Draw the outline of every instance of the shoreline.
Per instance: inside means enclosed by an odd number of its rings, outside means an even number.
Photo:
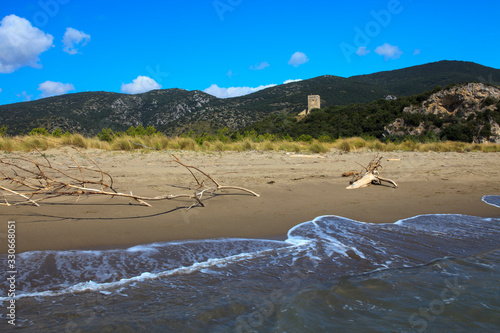
[[[383,153],[381,176],[393,179],[400,186],[396,189],[384,186],[370,186],[362,189],[346,190],[350,179],[340,177],[343,172],[351,170],[358,171],[375,156],[375,152],[363,152],[315,154],[306,155],[281,152],[233,152],[213,153],[181,151],[175,153],[184,162],[198,167],[209,174],[222,185],[242,186],[260,193],[260,198],[234,190],[225,190],[204,201],[206,206],[187,209],[194,201],[183,199],[149,202],[153,207],[145,207],[124,198],[95,197],[81,198],[75,204],[75,198],[61,198],[41,202],[41,207],[22,205],[2,208],[0,228],[7,231],[7,221],[16,221],[16,247],[18,253],[36,250],[81,250],[126,248],[137,245],[159,242],[221,238],[243,238],[284,240],[290,228],[323,215],[336,215],[362,222],[375,223],[393,223],[403,219],[426,214],[458,214],[482,217],[500,217],[500,210],[482,201],[484,195],[500,195],[500,153],[453,153],[391,152]],[[175,192],[190,193],[187,187],[193,187],[193,179],[187,170],[172,162],[171,157],[163,152],[114,152],[86,149],[87,154],[105,171],[113,175],[116,189],[121,192],[152,196]],[[64,161],[64,151],[55,149],[44,152],[51,160]],[[1,253],[6,253],[6,245],[2,245]]]

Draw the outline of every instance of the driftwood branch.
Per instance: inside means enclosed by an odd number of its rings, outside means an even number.
[[[194,199],[194,203],[190,208],[197,205],[204,206],[203,199],[206,192],[211,193],[221,190],[238,190],[249,193],[255,196],[260,196],[253,191],[242,187],[221,185],[211,176],[197,167],[186,164],[174,155],[174,162],[182,166],[188,170],[198,185],[194,193],[168,194],[152,197],[136,195],[132,193],[124,193],[115,191],[113,178],[110,174],[102,170],[94,160],[76,147],[71,147],[85,163],[78,163],[77,158],[67,151],[67,154],[76,167],[59,163],[51,163],[47,157],[38,151],[34,152],[34,158],[14,154],[0,159],[0,194],[4,196],[0,205],[10,206],[24,204],[39,206],[39,202],[56,197],[74,197],[78,199],[82,196],[103,196],[128,198],[136,201],[143,205],[151,207],[148,201],[157,201],[184,198]],[[209,180],[214,185],[206,186],[201,176]],[[82,165],[90,163],[94,168]],[[55,164],[63,165],[55,167]]]
[[[362,166],[363,170],[359,173],[354,173],[349,186],[345,189],[353,189],[365,187],[371,185],[371,184],[380,185],[384,182],[391,184],[395,188],[399,187],[393,180],[386,178],[380,177],[378,169],[382,167],[380,163],[382,156],[376,156],[366,167]]]
[[[182,162],[174,155],[171,155],[175,158],[175,162],[185,167],[193,176],[198,184],[198,185],[202,185],[194,174],[192,170],[196,170],[197,171],[206,177],[211,181],[213,182],[216,187],[216,190],[229,189],[238,190],[246,192],[258,197],[260,196],[260,195],[248,189],[242,187],[221,185],[209,175],[195,166],[188,165]],[[211,189],[209,188],[204,191]]]

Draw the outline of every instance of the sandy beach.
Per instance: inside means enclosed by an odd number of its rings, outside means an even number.
[[[397,182],[399,187],[376,186],[346,191],[350,178],[341,177],[342,173],[350,170],[359,171],[378,153],[364,152],[313,154],[298,154],[282,152],[232,152],[214,153],[181,151],[174,153],[184,162],[198,167],[208,173],[222,185],[242,186],[259,193],[259,197],[235,190],[224,190],[205,200],[206,207],[195,207],[188,210],[194,201],[182,199],[149,202],[154,207],[145,207],[130,199],[115,197],[101,197],[61,198],[43,201],[40,207],[25,205],[7,207],[1,206],[1,230],[7,230],[7,221],[16,221],[16,251],[122,248],[140,244],[178,240],[228,237],[285,239],[287,231],[296,225],[323,215],[337,215],[360,221],[375,223],[393,222],[421,214],[460,214],[488,217],[500,217],[500,210],[481,201],[483,195],[500,195],[500,153],[451,153],[391,152],[383,153],[381,175]],[[122,152],[86,150],[86,154],[98,163],[101,168],[113,176],[116,191],[146,196],[154,196],[170,193],[193,193],[195,183],[187,170],[174,162],[168,152]],[[50,160],[70,164],[63,150],[50,150],[45,152]],[[6,253],[6,232],[1,237],[1,252]]]

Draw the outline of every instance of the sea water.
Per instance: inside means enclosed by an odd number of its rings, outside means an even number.
[[[36,251],[17,254],[16,305],[16,329],[27,332],[269,332],[500,332],[500,218],[449,215],[422,215],[392,223],[380,224],[363,223],[337,216],[323,216],[291,228],[285,241],[245,239],[216,239],[148,244],[124,249],[97,251]],[[0,326],[3,331],[14,328],[8,324],[7,307],[11,299],[7,297],[8,282],[4,280],[0,284],[2,290]],[[485,196],[482,201],[500,207],[500,196]],[[2,256],[2,267],[7,267],[7,256]]]

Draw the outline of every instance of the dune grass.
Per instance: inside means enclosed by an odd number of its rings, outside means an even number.
[[[140,150],[148,147],[158,150],[179,150],[217,152],[228,151],[278,151],[298,153],[309,153],[322,154],[331,151],[339,151],[345,153],[360,151],[389,152],[396,151],[435,152],[500,152],[500,144],[489,143],[479,144],[450,141],[421,143],[410,140],[406,140],[400,143],[385,142],[375,139],[367,139],[356,137],[338,139],[332,142],[324,142],[317,140],[308,141],[272,140],[255,141],[250,138],[244,138],[236,141],[215,139],[210,141],[197,142],[193,137],[167,137],[163,135],[139,136],[131,136],[125,135],[116,137],[109,141],[101,141],[97,136],[91,137],[85,137],[79,134],[72,134],[57,137],[38,135],[33,135],[10,137],[0,137],[0,151],[12,152],[16,151],[27,152],[37,149],[41,151],[67,146],[74,146],[84,149],[94,149],[124,151]]]

